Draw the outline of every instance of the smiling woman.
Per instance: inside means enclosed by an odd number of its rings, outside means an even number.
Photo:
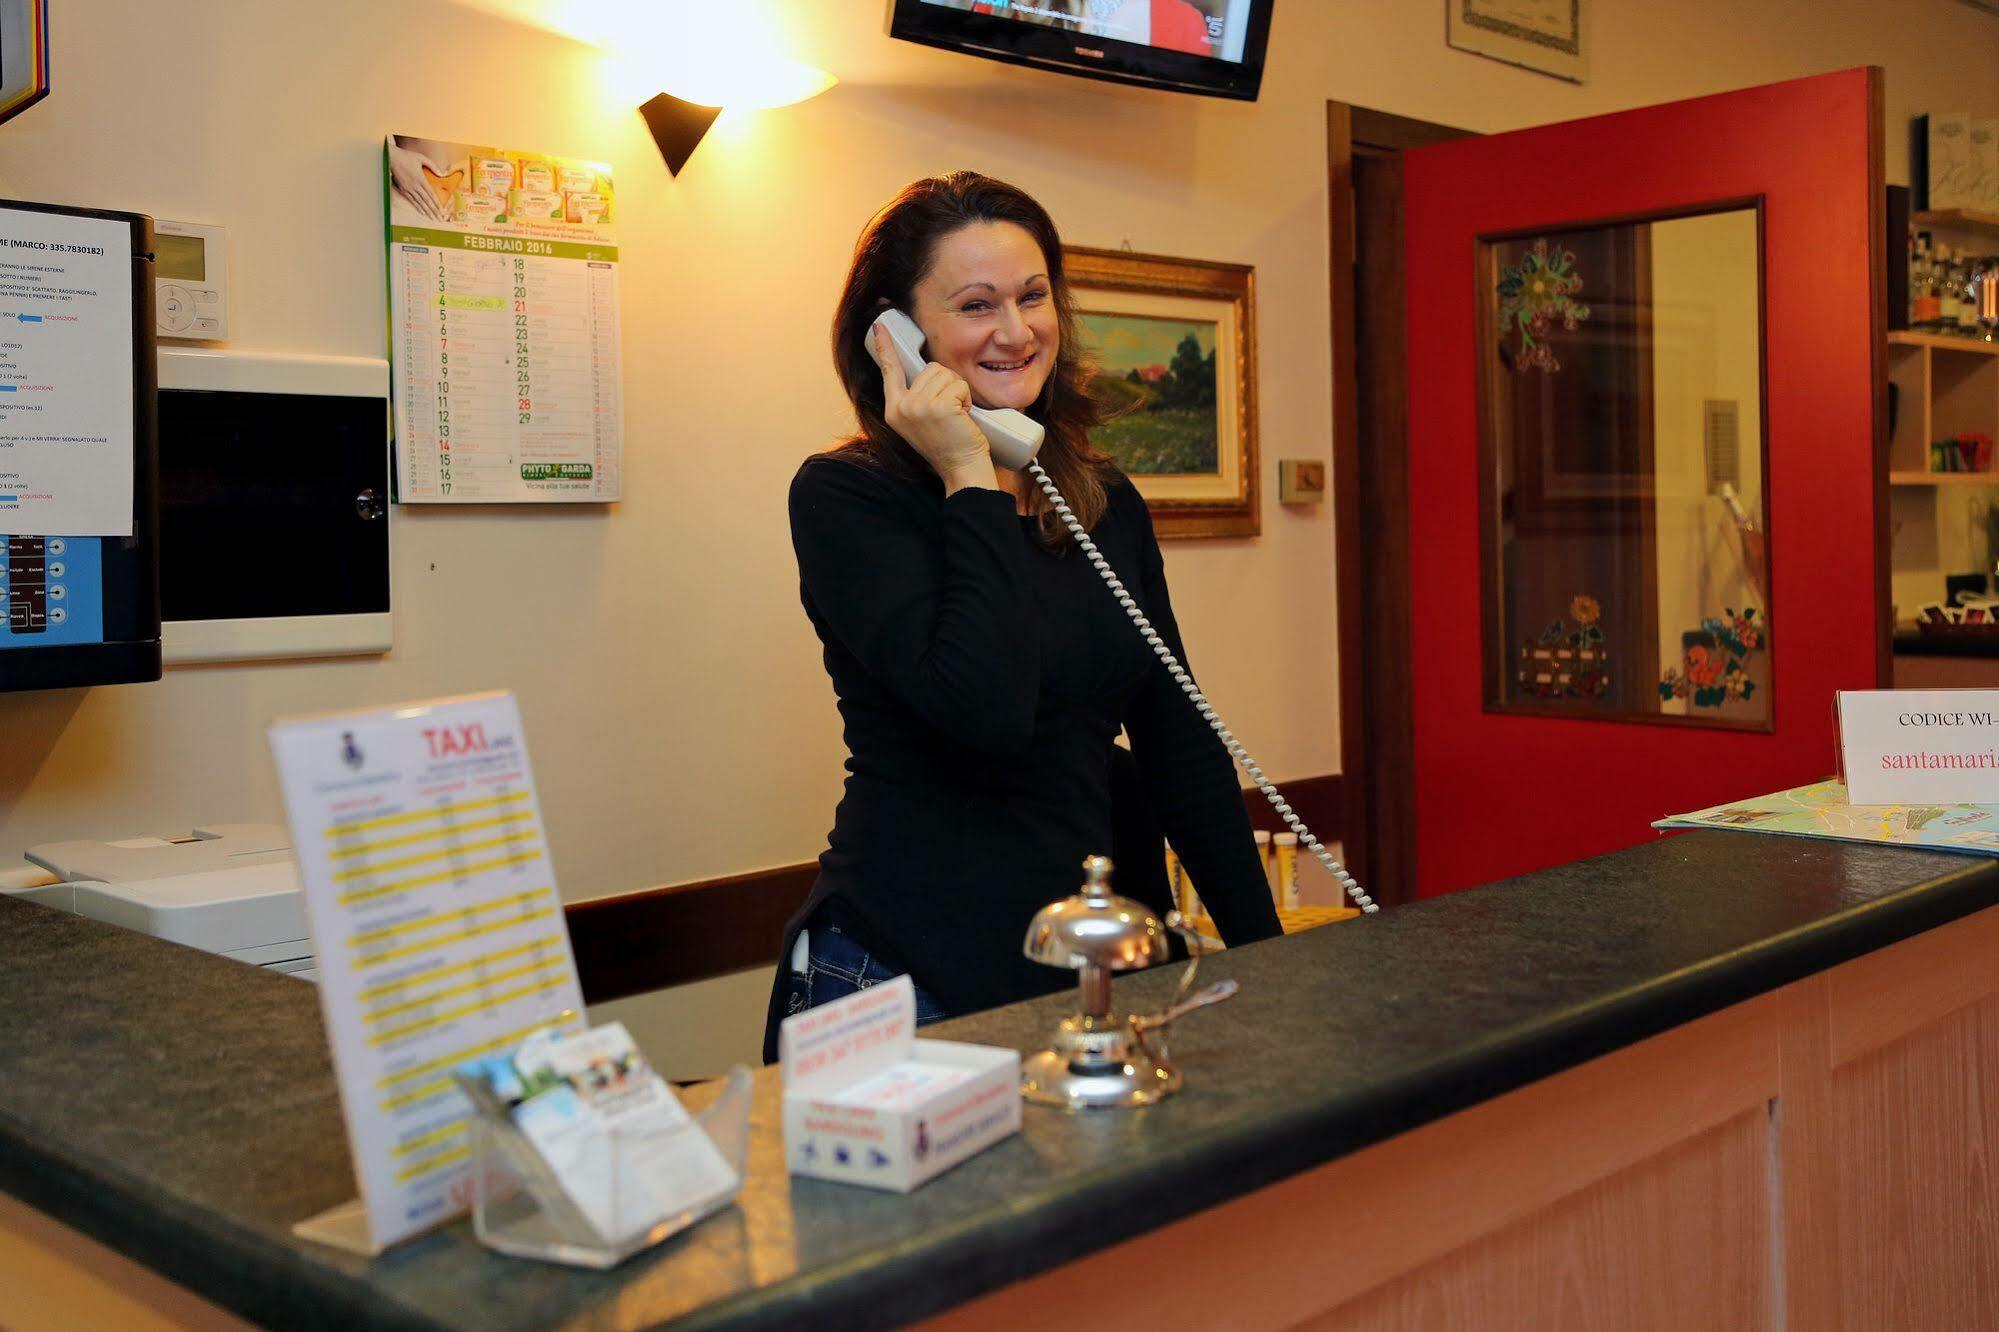
[[[1031,233],[1011,222],[974,222],[941,238],[934,248],[930,268],[913,289],[910,314],[925,334],[927,354],[934,363],[962,380],[979,406],[1024,409],[1035,405],[1061,346],[1059,322],[1041,252]]]
[[[971,172],[914,182],[873,219],[860,237],[833,324],[833,354],[860,428],[846,444],[808,459],[791,484],[790,513],[804,607],[821,641],[845,727],[848,780],[811,895],[788,927],[765,1040],[768,1059],[783,1016],[904,973],[916,984],[919,1021],[964,1013],[1061,987],[1064,975],[1023,958],[1020,945],[1035,911],[1074,888],[1083,858],[1112,851],[1129,859],[1121,889],[1161,916],[1168,912],[1158,831],[1170,838],[1229,942],[1275,936],[1278,925],[1227,752],[1130,624],[1041,491],[995,461],[970,407],[1024,410],[1046,429],[1036,459],[1165,644],[1183,656],[1148,509],[1131,482],[1090,442],[1102,410],[1089,394],[1059,237],[1045,210],[1015,187]],[[923,334],[927,361],[912,374],[869,330],[885,307],[904,311]],[[1113,825],[1128,826],[1134,804],[1148,806],[1157,827],[1127,847],[1114,846]],[[1113,817],[1113,776],[1136,761],[1133,793]],[[1130,756],[1112,745],[1121,730],[1130,736]]]
[[[945,410],[937,423],[905,433],[888,421],[888,381],[865,332],[884,307],[902,308],[927,338],[926,353],[943,373],[917,377],[912,411],[928,413],[942,392],[954,402],[1025,409],[1047,429],[1047,439],[1036,457],[1088,530],[1103,513],[1107,461],[1091,444],[1090,433],[1101,421],[1101,408],[1085,390],[1088,372],[1064,269],[1064,252],[1051,218],[1026,194],[989,177],[963,172],[914,182],[877,214],[859,239],[832,330],[835,365],[862,427],[852,445],[888,468],[913,476],[944,475],[937,454],[955,434],[959,444],[983,456],[970,423]],[[1037,494],[1028,497],[1014,473],[986,478],[1038,517],[1041,533],[1050,546],[1067,541],[1066,530]]]

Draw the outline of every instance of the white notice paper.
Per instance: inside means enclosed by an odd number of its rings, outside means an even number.
[[[122,222],[0,207],[0,535],[130,536],[133,532],[134,354],[131,228]]]
[[[333,1051],[348,1135],[373,1251],[460,1213],[469,1204],[470,1107],[451,1076],[453,1068],[484,1055],[513,1052],[529,1034],[570,1013],[581,1016],[583,1004],[514,698],[507,694],[487,694],[372,711],[277,723],[270,733],[289,816],[319,969],[319,993]]]
[[[1841,691],[1837,695],[1838,720],[1848,801],[1859,806],[1918,804],[1999,805],[1999,690],[1936,690]]]

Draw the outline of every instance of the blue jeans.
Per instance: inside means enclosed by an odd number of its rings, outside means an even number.
[[[787,973],[786,1016],[836,1000],[882,982],[893,980],[900,974],[877,960],[854,939],[832,926],[816,922],[809,927],[807,968],[803,974],[793,969]],[[950,1015],[941,1003],[919,986],[914,987],[916,1023],[920,1026],[946,1019]]]

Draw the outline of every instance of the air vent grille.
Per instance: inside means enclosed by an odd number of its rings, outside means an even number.
[[[1739,490],[1741,486],[1739,440],[1739,409],[1736,400],[1707,400],[1704,404],[1704,445],[1708,493],[1719,495],[1724,484]]]

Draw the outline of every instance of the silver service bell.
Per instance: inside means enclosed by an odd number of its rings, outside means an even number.
[[[1199,936],[1185,927],[1176,911],[1163,922],[1141,903],[1113,894],[1108,886],[1113,864],[1106,856],[1091,856],[1084,861],[1085,880],[1078,893],[1041,909],[1031,922],[1023,948],[1030,960],[1079,972],[1080,1011],[1060,1022],[1053,1047],[1024,1060],[1021,1093],[1029,1101],[1073,1110],[1136,1107],[1154,1103],[1182,1087],[1182,1074],[1168,1062],[1161,1029],[1189,1011],[1229,998],[1238,990],[1235,980],[1225,980],[1188,996],[1203,953]],[[1119,1016],[1111,1011],[1111,972],[1143,968],[1168,959],[1168,929],[1187,939],[1192,956],[1171,1004],[1157,1014]]]

